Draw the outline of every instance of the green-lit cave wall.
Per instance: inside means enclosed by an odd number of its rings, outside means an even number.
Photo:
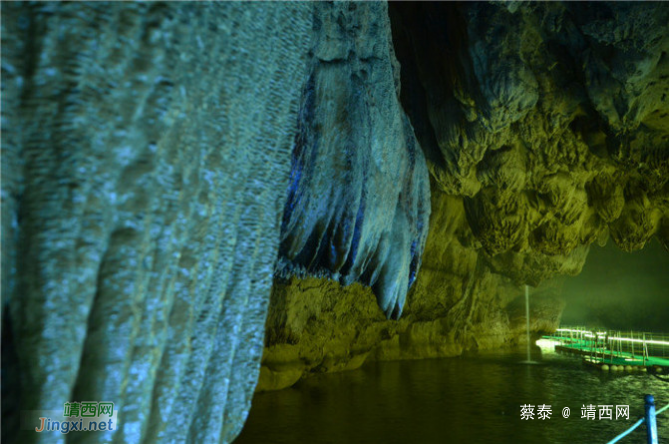
[[[593,289],[580,293],[565,276],[579,275],[594,244],[620,249],[621,262],[650,243],[656,261],[629,273],[641,280],[644,272],[662,274],[669,244],[669,7],[665,3],[579,2],[347,3],[30,3],[2,4],[2,299],[3,442],[231,442],[243,427],[254,391],[283,388],[310,374],[356,368],[369,359],[411,359],[458,355],[464,351],[517,344],[524,340],[523,290],[531,285],[533,333],[556,328],[566,302],[560,296],[600,312],[599,322],[620,323]],[[119,413],[119,429],[103,433],[52,436],[20,433],[19,410],[57,409],[71,399],[113,400]],[[666,325],[666,311],[657,310],[654,325]],[[593,274],[602,277],[601,264],[593,261]],[[654,300],[667,306],[663,292]]]

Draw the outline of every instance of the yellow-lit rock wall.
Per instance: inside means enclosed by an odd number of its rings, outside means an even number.
[[[404,314],[398,321],[387,320],[370,288],[357,284],[344,287],[332,280],[312,278],[275,281],[270,302],[265,346],[257,391],[285,388],[312,374],[356,369],[367,360],[415,359],[457,356],[466,350],[513,346],[525,340],[524,289],[507,278],[491,270],[467,223],[461,198],[432,192],[433,210],[423,263],[415,284],[410,292]],[[557,326],[564,303],[553,296],[559,288],[555,282],[551,281],[537,289],[531,289],[531,328],[533,332],[554,330]]]

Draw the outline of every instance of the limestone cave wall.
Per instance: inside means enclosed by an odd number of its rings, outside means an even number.
[[[665,228],[668,218],[667,198],[669,179],[669,36],[664,25],[669,17],[669,8],[657,3],[523,3],[456,3],[390,3],[396,50],[402,66],[402,102],[411,118],[439,190],[463,197],[468,221],[493,269],[520,282],[537,283],[555,273],[579,273],[587,253],[587,246],[599,238],[603,243],[609,235],[622,250],[640,249],[655,233],[666,246]]]
[[[277,269],[278,276],[321,276],[336,280],[345,285],[358,281],[372,288],[383,311],[390,317],[399,318],[405,303],[406,295],[417,275],[427,234],[430,210],[430,192],[427,165],[410,123],[399,104],[399,68],[394,54],[386,3],[323,3],[314,3],[314,46],[309,64],[310,72],[301,102],[298,132],[293,150],[291,178],[283,218],[280,253]]]
[[[2,442],[230,442],[239,433],[247,415],[259,369],[266,312],[279,244],[281,218],[291,166],[290,159],[311,36],[312,10],[308,3],[282,4],[110,3],[3,3],[2,7],[2,221],[3,225]],[[36,432],[20,425],[20,411],[62,410],[65,402],[84,400],[113,401],[119,417],[117,430],[92,433]]]
[[[376,303],[372,291],[367,287],[357,284],[344,287],[331,280],[318,278],[275,280],[270,300],[264,352],[257,391],[281,389],[293,384],[301,378],[320,373],[355,369],[368,360],[415,359],[456,356],[467,350],[480,350],[524,344],[526,339],[524,286],[517,285],[512,279],[496,272],[487,262],[468,224],[462,199],[432,190],[432,216],[420,273],[408,296],[407,304],[400,320],[387,319]],[[558,327],[564,303],[561,297],[561,280],[549,279],[531,290],[530,328],[533,333],[554,331]]]
[[[520,343],[524,328],[523,287],[532,285],[532,331],[549,331],[558,325],[562,308],[559,276],[580,273],[592,243],[611,240],[623,250],[641,249],[653,235],[669,250],[669,7],[662,3],[497,2],[437,3],[76,3],[8,3],[2,5],[2,439],[8,442],[231,442],[243,426],[254,390],[283,388],[315,372],[352,369],[369,359],[408,359],[457,355],[465,350]],[[91,399],[115,401],[120,428],[103,433],[54,435],[20,432],[20,410],[61,409],[64,402]]]
[[[367,359],[399,359],[458,355],[464,350],[515,344],[524,339],[523,285],[532,284],[532,331],[549,331],[557,327],[564,304],[560,299],[561,275],[578,275],[593,241],[603,245],[611,238],[623,251],[641,249],[654,234],[667,247],[669,176],[669,36],[663,24],[669,19],[669,8],[657,4],[497,3],[389,3],[394,48],[401,66],[400,101],[410,118],[430,169],[432,214],[421,269],[400,321],[385,321],[373,306],[348,311],[338,298],[370,300],[365,287],[342,288],[327,281],[274,282],[259,390],[283,387],[310,373],[354,368]]]

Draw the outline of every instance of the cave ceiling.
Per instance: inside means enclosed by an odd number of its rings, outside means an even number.
[[[521,282],[537,283],[556,273],[578,274],[591,243],[611,238],[624,251],[640,250],[655,234],[667,249],[669,216],[669,56],[668,7],[657,3],[622,3],[541,2],[528,4],[467,2],[463,3],[389,3],[396,53],[402,67],[401,101],[413,124],[438,191],[463,197],[468,222],[492,268]]]

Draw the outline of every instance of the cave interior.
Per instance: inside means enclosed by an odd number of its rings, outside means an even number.
[[[565,324],[605,329],[669,332],[669,5],[661,2],[512,2],[96,3],[4,3],[2,13],[2,440],[8,442],[232,442],[241,433],[255,396],[312,382],[325,375],[391,363],[522,348]],[[115,428],[94,433],[33,433],[20,412],[61,409],[64,402],[90,400],[113,401],[119,418]]]

